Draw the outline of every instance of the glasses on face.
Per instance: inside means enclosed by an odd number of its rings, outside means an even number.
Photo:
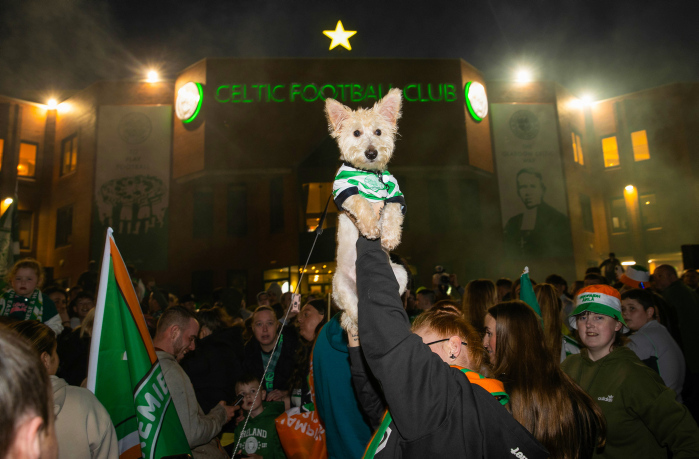
[[[430,345],[446,341],[447,341],[451,338],[446,338],[438,340],[428,343],[425,344],[429,346],[431,346]],[[463,342],[461,342],[461,344],[467,346],[467,343]]]

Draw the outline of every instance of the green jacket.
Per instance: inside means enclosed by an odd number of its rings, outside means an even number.
[[[261,456],[265,459],[286,459],[276,428],[275,419],[284,412],[284,402],[262,402],[264,409],[257,417],[250,417],[244,431],[242,429],[245,421],[241,421],[236,427],[235,432],[235,441],[234,446],[238,441],[238,437],[242,438],[240,442],[240,447],[243,451],[243,455],[256,454]]]
[[[675,392],[664,386],[660,376],[641,362],[632,350],[621,346],[597,362],[590,360],[586,348],[579,354],[569,356],[562,364],[562,370],[581,386],[596,402],[604,414],[607,422],[607,438],[606,445],[601,454],[594,454],[598,458],[666,458],[665,445],[673,454],[674,459],[699,457],[699,428],[685,406],[675,401]]]

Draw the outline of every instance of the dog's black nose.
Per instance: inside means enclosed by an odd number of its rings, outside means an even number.
[[[376,150],[372,149],[369,149],[365,151],[365,155],[367,159],[372,160],[372,161],[376,159],[378,155],[378,153]]]

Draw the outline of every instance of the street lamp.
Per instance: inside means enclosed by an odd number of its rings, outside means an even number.
[[[528,83],[532,81],[532,74],[528,69],[522,68],[516,72],[516,75],[515,80],[519,83]]]
[[[589,94],[585,94],[581,97],[581,101],[586,105],[591,105],[593,101],[593,99],[592,95],[588,93]]]
[[[48,109],[53,110],[57,108],[58,104],[56,99],[54,98],[50,98],[47,103]]]
[[[160,80],[158,72],[154,70],[149,70],[147,74],[147,77],[146,82],[152,83],[156,83]]]

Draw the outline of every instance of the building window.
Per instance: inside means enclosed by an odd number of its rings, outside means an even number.
[[[62,141],[62,147],[61,166],[60,175],[63,176],[75,171],[77,162],[78,144],[77,135],[72,135]]]
[[[213,235],[213,222],[214,218],[213,203],[213,192],[209,191],[198,191],[193,193],[193,239],[209,237]]]
[[[18,176],[29,177],[35,177],[37,150],[38,145],[33,143],[22,142],[20,143],[19,162],[17,168]]]
[[[605,168],[620,166],[618,146],[616,136],[611,136],[602,139],[602,148],[603,152],[604,164]]]
[[[227,194],[227,234],[230,236],[245,236],[247,233],[247,191],[245,185],[241,184],[235,184],[229,186]]]
[[[270,184],[270,233],[279,233],[284,231],[284,215],[283,196],[284,198],[283,189],[283,178],[281,177],[271,179]]]
[[[33,212],[20,210],[17,215],[18,217],[18,227],[20,250],[29,251],[32,249],[33,232]]]
[[[646,130],[639,131],[633,132],[632,131],[631,135],[634,157],[634,161],[642,161],[650,159],[650,155]]]
[[[71,205],[60,208],[57,210],[56,225],[56,241],[55,246],[56,248],[70,245],[72,234],[73,212],[73,206]]]
[[[593,215],[592,214],[591,201],[589,196],[582,194],[579,195],[579,200],[581,208],[582,221],[584,230],[594,233]]]
[[[0,137],[0,170],[2,170],[2,161],[4,157],[4,139],[1,139]]]
[[[332,182],[326,182],[322,183],[308,183],[303,185],[304,193],[306,196],[306,203],[305,224],[307,232],[312,232],[316,230],[329,199],[331,197],[333,186]],[[337,227],[337,207],[332,203],[327,204],[328,213],[323,224],[323,229]]]
[[[611,213],[612,233],[622,233],[628,231],[628,220],[627,215],[626,204],[625,200],[622,196],[621,198],[613,198],[611,201]]]
[[[655,193],[648,193],[639,196],[640,206],[640,212],[642,224],[644,229],[658,229],[662,227]]]
[[[574,161],[580,165],[584,165],[584,156],[582,147],[582,143],[580,135],[574,132],[571,132],[571,139],[574,155]]]

